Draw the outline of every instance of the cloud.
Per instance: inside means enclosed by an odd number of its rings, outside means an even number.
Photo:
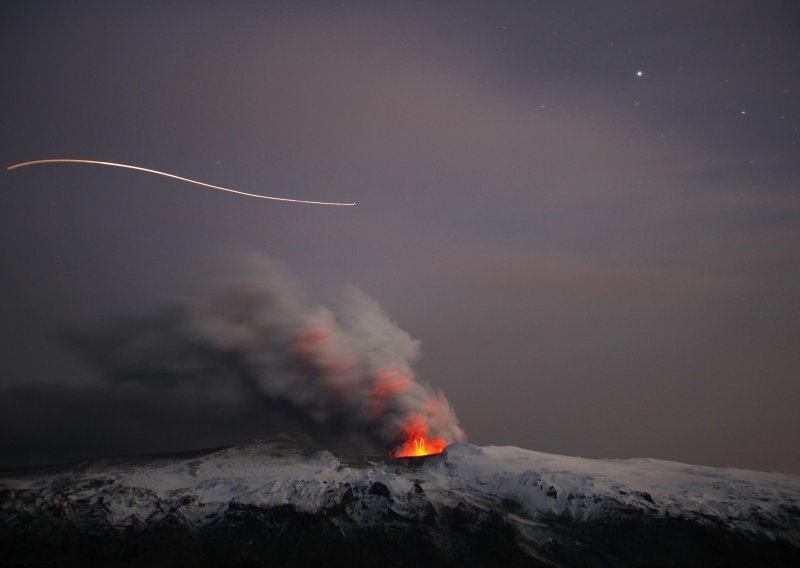
[[[646,297],[656,295],[663,299],[746,291],[750,285],[745,279],[687,270],[654,268],[610,262],[606,263],[599,259],[579,259],[567,254],[550,254],[501,250],[485,250],[457,256],[427,268],[429,275],[450,280],[465,280],[486,290],[535,294],[539,297],[558,296],[592,299],[613,296],[633,296]]]

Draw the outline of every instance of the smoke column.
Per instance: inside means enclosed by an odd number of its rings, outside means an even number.
[[[357,290],[351,288],[336,310],[305,304],[297,293],[298,283],[272,261],[264,261],[269,267],[269,277],[253,286],[239,286],[213,301],[183,303],[149,316],[115,320],[91,329],[71,332],[65,337],[107,381],[152,381],[163,384],[225,380],[237,381],[245,390],[271,404],[287,404],[305,422],[315,424],[330,435],[366,441],[362,446],[383,454],[401,447],[410,424],[426,426],[428,435],[449,442],[465,439],[454,412],[443,393],[416,379],[410,364],[419,356],[419,344],[384,314],[376,302]]]

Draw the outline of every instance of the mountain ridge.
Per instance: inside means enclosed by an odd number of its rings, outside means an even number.
[[[338,457],[303,436],[284,436],[241,446],[168,455],[115,458],[44,471],[7,471],[0,476],[0,554],[14,566],[53,558],[120,563],[133,559],[149,565],[250,566],[268,559],[274,565],[378,565],[485,566],[498,562],[522,566],[748,566],[768,561],[776,567],[800,564],[800,476],[706,467],[652,459],[600,460],[553,455],[509,446],[480,447],[463,443],[453,444],[440,454],[420,458]]]

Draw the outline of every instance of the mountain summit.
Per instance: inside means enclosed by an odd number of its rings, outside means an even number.
[[[651,459],[601,460],[559,456],[510,447],[452,444],[441,454],[418,458],[343,458],[321,449],[302,436],[285,436],[242,446],[180,454],[102,460],[71,466],[31,469],[5,469],[0,476],[0,556],[5,566],[51,564],[78,566],[89,562],[107,565],[190,566],[455,566],[800,566],[800,476],[703,467]]]

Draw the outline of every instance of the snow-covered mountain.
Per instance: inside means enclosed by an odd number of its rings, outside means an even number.
[[[421,458],[340,458],[295,435],[243,446],[179,455],[102,460],[66,468],[4,471],[0,477],[0,565],[115,563],[150,565],[253,565],[498,566],[503,565],[536,566],[800,566],[800,477],[742,470],[709,468],[651,459],[599,460],[551,455],[517,448],[452,444],[443,454]]]

